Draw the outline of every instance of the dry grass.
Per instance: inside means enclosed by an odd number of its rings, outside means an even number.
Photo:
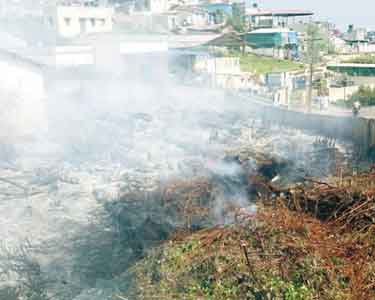
[[[150,254],[148,258],[135,266],[132,271],[136,274],[137,281],[133,293],[136,299],[282,299],[370,299],[375,296],[373,254],[370,250],[371,245],[352,238],[351,234],[337,231],[337,227],[323,223],[315,218],[281,207],[268,208],[261,208],[256,216],[242,216],[242,221],[235,226],[217,227],[200,231],[188,236],[184,235],[178,236]]]
[[[304,300],[313,299],[334,300],[345,299],[375,299],[375,172],[369,172],[350,177],[333,178],[326,182],[322,182],[309,179],[304,183],[285,189],[280,189],[258,176],[249,179],[258,197],[258,210],[256,214],[250,214],[243,210],[236,210],[236,224],[225,226],[217,226],[192,233],[188,226],[159,248],[152,250],[146,258],[134,266],[131,271],[135,278],[130,293],[130,299],[177,299],[188,300],[205,299],[209,300],[270,299]],[[186,216],[201,213],[203,217],[210,213],[198,207],[210,208],[207,202],[200,203],[196,199],[203,195],[209,196],[212,187],[206,180],[177,183],[164,195],[169,206],[183,195],[186,207],[194,203],[194,211],[184,210]]]

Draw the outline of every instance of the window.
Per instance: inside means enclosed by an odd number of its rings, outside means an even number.
[[[54,26],[54,21],[52,17],[49,17],[48,20],[49,25],[52,27]]]
[[[79,18],[80,28],[81,32],[86,32],[87,29],[86,24],[86,19],[84,18]]]
[[[101,26],[104,26],[106,22],[107,21],[103,18],[101,18],[100,20],[99,18]]]
[[[71,20],[71,18],[66,17],[65,19],[64,17],[65,24],[66,26],[70,26]]]
[[[96,20],[93,18],[90,19],[92,27],[95,27],[96,23]]]

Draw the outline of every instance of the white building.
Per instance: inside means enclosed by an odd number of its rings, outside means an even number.
[[[149,4],[149,7],[148,7],[151,14],[156,14],[163,13],[166,11],[167,11],[168,6],[168,2],[165,0],[150,0],[146,2],[150,3]]]
[[[351,52],[351,48],[345,41],[345,40],[339,37],[333,35],[332,37],[331,35],[330,41],[332,44],[336,53],[343,54],[349,53]]]
[[[46,25],[57,33],[60,37],[67,38],[72,38],[81,35],[93,33],[98,33],[111,32],[113,28],[113,24],[114,8],[108,6],[96,4],[89,4],[97,2],[88,2],[86,1],[81,3],[76,1],[74,2],[64,1],[66,2],[59,2],[52,6],[47,7],[45,11],[45,19]]]
[[[48,127],[45,109],[45,103],[46,93],[42,71],[37,65],[20,58],[16,55],[12,55],[5,52],[0,51],[0,66],[2,73],[8,76],[3,76],[0,85],[0,140],[6,143],[13,143],[20,139],[28,139],[36,136],[41,133],[46,131]]]
[[[20,1],[14,0],[0,0],[0,18],[10,18],[14,19],[17,18],[38,17],[42,17],[42,11],[40,3],[42,1],[36,0],[24,0]]]
[[[349,44],[351,48],[351,53],[365,54],[368,53],[375,53],[375,44],[371,44],[367,41],[359,41],[357,42],[351,43]]]
[[[354,28],[354,26],[352,25],[350,25],[348,30],[344,37],[347,40],[357,41],[361,41],[366,40],[367,36],[367,30],[364,28]]]
[[[142,13],[148,15],[156,14],[160,14],[166,12],[169,8],[168,4],[168,0],[135,0],[134,11],[136,13]]]
[[[165,28],[169,30],[173,30],[185,28],[198,29],[206,29],[210,24],[210,17],[209,12],[199,7],[193,6],[176,6],[166,13],[157,15],[153,15],[155,22],[152,24],[157,24],[163,22]]]

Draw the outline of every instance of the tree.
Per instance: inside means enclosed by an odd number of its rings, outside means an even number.
[[[245,30],[245,8],[243,4],[244,3],[233,3],[232,8],[232,14],[233,28],[238,32],[244,32]]]
[[[218,9],[214,12],[214,21],[216,24],[220,24],[224,22],[225,16],[224,12],[222,10]],[[229,21],[227,18],[227,25]]]

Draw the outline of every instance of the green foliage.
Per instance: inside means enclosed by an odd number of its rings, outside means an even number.
[[[352,108],[354,102],[358,101],[360,102],[362,106],[374,106],[375,104],[375,88],[373,88],[366,86],[361,86],[358,91],[351,96],[348,100],[341,99],[341,100],[335,102],[335,105],[341,107],[348,108]]]
[[[303,64],[298,63],[288,60],[284,60],[276,59],[268,57],[264,57],[251,54],[247,54],[243,55],[240,55],[240,62],[241,70],[245,72],[251,72],[259,74],[265,74],[275,72],[285,72],[298,70],[304,68]]]
[[[307,43],[307,48],[304,54],[304,59],[306,63],[312,63],[310,62],[316,63],[320,62],[321,58],[321,53],[334,53],[334,47],[331,41],[330,41],[328,32],[319,26],[315,24],[309,24],[306,29]]]
[[[215,23],[218,24],[220,24],[224,22],[226,16],[225,15],[223,11],[219,9],[217,9],[214,14]],[[227,18],[227,22],[228,24],[228,20]]]
[[[359,57],[343,61],[344,63],[348,63],[365,64],[375,64],[375,55],[362,55],[364,56],[359,56]]]
[[[276,295],[281,295],[282,299],[285,300],[311,300],[313,299],[313,295],[309,288],[307,287],[303,284],[297,284],[293,282],[287,282],[277,277],[278,278],[273,278],[270,282],[270,290]]]
[[[239,32],[244,32],[245,30],[245,14],[244,7],[239,3],[234,3],[232,6],[232,24],[231,24],[236,31]]]
[[[375,104],[375,88],[373,88],[365,86],[361,86],[357,92],[350,97],[349,102],[351,104],[355,102],[355,101],[359,101],[360,102],[362,106],[374,106]]]
[[[244,23],[240,21],[240,19],[239,18],[235,18],[231,16],[228,16],[226,22],[226,26],[232,26],[235,31],[240,33],[245,31]]]
[[[350,63],[367,64],[375,64],[375,55],[365,55],[349,60],[345,61],[345,63]]]

